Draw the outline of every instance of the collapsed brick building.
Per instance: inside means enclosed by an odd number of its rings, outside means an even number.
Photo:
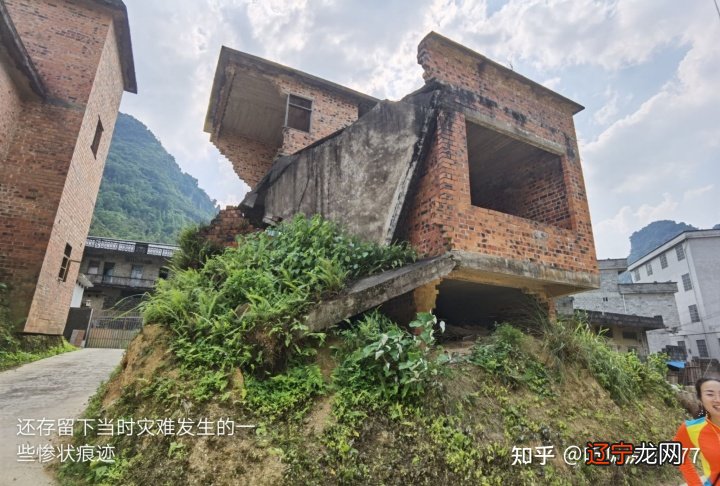
[[[251,55],[222,47],[204,129],[251,190],[239,207],[222,210],[210,232],[217,238],[233,239],[233,225],[247,232],[248,222],[255,227],[276,223],[297,213],[318,214],[343,224],[352,233],[378,242],[407,241],[427,257],[437,257],[435,267],[418,267],[419,277],[404,285],[385,306],[392,313],[432,310],[451,322],[491,323],[512,318],[517,309],[539,308],[553,315],[552,298],[597,287],[599,280],[591,223],[572,116],[584,107],[457,43],[431,32],[418,45],[418,61],[424,70],[425,86],[399,101],[383,101],[305,73]]]
[[[64,328],[115,122],[123,91],[137,92],[127,13],[121,0],[2,0],[0,4],[0,182],[0,282],[8,284],[11,318],[24,332],[60,335]]]

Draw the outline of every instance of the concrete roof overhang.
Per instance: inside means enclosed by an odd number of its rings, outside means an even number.
[[[305,84],[338,94],[357,102],[359,106],[373,107],[379,100],[375,98],[323,79],[259,57],[223,46],[219,56],[204,126],[205,132],[215,135],[222,133],[244,136],[271,145],[279,145],[282,141],[282,128],[285,122],[286,97],[270,79],[274,77],[288,77],[297,79]]]

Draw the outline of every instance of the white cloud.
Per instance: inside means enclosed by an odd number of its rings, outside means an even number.
[[[710,2],[679,2],[672,0],[511,0],[489,16],[486,1],[422,0],[410,6],[404,1],[391,0],[354,5],[331,0],[229,0],[158,2],[127,0],[140,94],[125,96],[122,107],[148,125],[178,161],[215,198],[224,204],[239,202],[247,189],[201,131],[221,44],[277,61],[382,98],[399,98],[422,85],[422,72],[416,61],[416,44],[432,29],[521,72],[556,90],[560,85],[582,104],[604,99],[587,117],[580,142],[599,255],[622,256],[629,234],[655,218],[684,220],[699,226],[720,223],[718,188],[707,181],[720,180],[720,166],[716,155],[720,146],[720,41],[720,23]],[[650,92],[637,82],[633,91],[624,83],[632,81],[632,68],[670,62],[661,55],[682,45],[680,64],[665,67]],[[630,108],[629,100],[639,100]]]

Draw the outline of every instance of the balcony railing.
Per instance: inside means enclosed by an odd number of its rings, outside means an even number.
[[[93,274],[86,274],[86,276],[93,284],[110,286],[123,287],[142,288],[149,289],[153,288],[156,281],[155,279],[151,279],[135,278],[126,276],[122,276]]]
[[[137,242],[96,237],[89,236],[86,240],[86,247],[108,250],[165,257],[172,257],[179,248],[171,245],[164,245],[149,243]]]

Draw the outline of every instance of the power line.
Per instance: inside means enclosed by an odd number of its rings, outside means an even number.
[[[714,0],[714,3],[719,17],[720,19],[720,7],[718,5],[717,0]]]

